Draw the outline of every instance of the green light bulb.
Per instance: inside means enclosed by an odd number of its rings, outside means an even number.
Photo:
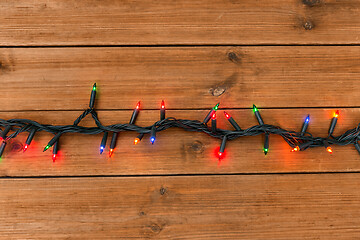
[[[217,111],[220,103],[217,103],[213,108],[214,111]]]
[[[264,148],[264,152],[267,153],[268,151],[268,149],[266,148]]]
[[[253,112],[257,112],[258,111],[257,107],[253,104]]]
[[[44,148],[43,152],[45,152],[47,150],[52,146],[48,145]]]

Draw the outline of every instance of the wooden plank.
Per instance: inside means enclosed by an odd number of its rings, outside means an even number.
[[[359,77],[360,73],[359,57],[360,47],[349,47],[217,47],[179,48],[67,48],[11,49],[0,49],[0,80],[3,91],[0,95],[0,111],[17,110],[65,110],[74,109],[79,110],[87,107],[92,83],[97,82],[99,86],[97,109],[133,109],[138,99],[143,102],[143,109],[157,109],[164,98],[169,109],[195,109],[210,108],[221,100],[221,107],[230,108],[250,108],[254,102],[260,107],[313,107],[358,106],[356,99],[360,93]]]
[[[57,162],[53,163],[51,157],[51,151],[41,152],[52,136],[47,133],[39,133],[26,153],[22,153],[21,149],[27,136],[26,132],[20,135],[8,144],[0,165],[0,176],[73,176],[96,175],[136,175],[181,174],[234,173],[268,173],[291,172],[343,172],[360,171],[360,157],[353,145],[332,147],[335,152],[331,155],[322,148],[311,149],[303,152],[291,153],[290,148],[281,137],[271,136],[269,154],[265,157],[262,150],[263,144],[263,136],[241,138],[228,142],[226,150],[227,156],[219,165],[215,153],[220,144],[220,140],[212,138],[202,133],[192,133],[173,129],[169,129],[163,132],[158,133],[155,145],[150,145],[149,136],[145,136],[141,143],[133,146],[133,141],[137,134],[130,132],[120,134],[113,158],[108,157],[108,147],[103,155],[98,154],[102,135],[93,136],[74,134],[65,134],[60,140],[60,152]],[[261,111],[265,123],[277,125],[286,129],[299,130],[306,115],[311,114],[311,122],[308,130],[315,136],[326,137],[333,109],[266,109]],[[1,118],[29,118],[45,124],[71,124],[80,112],[69,111],[65,112],[43,111],[39,112],[27,112],[3,113]],[[335,130],[335,136],[359,125],[360,108],[340,109],[340,117]],[[99,117],[105,125],[128,122],[132,111],[100,111]],[[233,110],[228,110],[243,129],[258,124],[251,110]],[[195,119],[202,120],[208,111],[185,111],[173,110],[166,113],[168,117],[172,116],[181,119]],[[159,119],[159,111],[141,111],[137,124],[141,126],[149,126]],[[222,111],[219,111],[218,127],[226,129],[233,129],[222,115]],[[83,125],[88,126],[93,126],[92,120],[85,118]]]
[[[359,174],[328,174],[318,175],[307,174],[303,175],[217,176],[189,177],[158,177],[112,178],[24,179],[2,179],[0,186],[1,217],[0,233],[3,238],[22,238],[50,239],[57,238],[94,239],[127,238],[186,239],[335,239],[356,239],[359,235],[360,214],[359,210],[360,186]]]
[[[338,1],[334,0],[296,0],[288,1],[284,0],[270,1],[263,0],[255,2],[250,0],[245,1],[183,0],[174,2],[165,0],[155,1],[99,1],[95,3],[89,0],[74,1],[41,0],[37,1],[24,0],[20,1],[1,1],[0,6],[0,44],[4,46],[21,45],[121,45],[194,44],[359,44],[360,24],[360,2],[355,0]]]

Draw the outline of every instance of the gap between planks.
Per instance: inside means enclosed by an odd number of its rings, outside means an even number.
[[[63,179],[90,178],[146,178],[169,177],[206,177],[229,176],[252,176],[275,175],[310,175],[343,174],[359,174],[360,171],[335,171],[331,172],[272,172],[264,173],[266,172],[252,173],[211,173],[189,174],[162,174],[140,175],[89,175],[57,176],[47,175],[49,176],[0,176],[0,180],[3,179],[59,179],[65,178]]]

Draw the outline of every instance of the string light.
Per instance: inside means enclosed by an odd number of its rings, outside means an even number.
[[[332,153],[333,151],[330,145],[342,145],[354,144],[356,149],[360,154],[360,146],[357,139],[360,135],[360,128],[356,127],[347,131],[339,136],[332,136],[340,112],[336,111],[333,115],[329,130],[329,136],[326,138],[312,136],[310,133],[305,135],[310,121],[310,115],[306,117],[300,132],[290,131],[271,125],[264,123],[257,107],[253,104],[253,111],[259,124],[244,130],[242,130],[232,117],[226,112],[223,113],[230,124],[234,127],[235,131],[216,128],[216,112],[219,106],[219,103],[214,106],[205,118],[203,122],[196,120],[176,119],[171,117],[165,119],[165,105],[163,100],[160,111],[162,120],[156,122],[152,125],[145,127],[134,125],[140,109],[140,102],[138,102],[135,108],[128,124],[115,124],[107,126],[102,125],[94,108],[96,92],[96,84],[94,84],[91,94],[89,107],[76,119],[72,125],[63,125],[59,126],[45,125],[39,123],[28,119],[16,119],[6,120],[0,119],[0,127],[5,129],[1,131],[0,156],[1,158],[8,140],[17,136],[24,131],[29,133],[23,149],[25,152],[37,132],[43,131],[55,134],[45,147],[44,152],[53,146],[53,160],[55,161],[59,146],[59,138],[65,133],[98,134],[103,133],[102,140],[100,146],[100,154],[105,150],[108,134],[112,133],[109,155],[111,156],[114,151],[118,133],[122,131],[132,131],[140,134],[134,139],[134,144],[138,144],[146,134],[150,134],[150,142],[154,144],[156,137],[156,133],[174,127],[181,128],[187,131],[202,132],[207,134],[215,138],[222,139],[220,150],[215,152],[221,160],[224,156],[225,144],[227,140],[233,140],[241,137],[265,134],[265,140],[263,148],[264,153],[267,154],[269,150],[269,142],[270,134],[275,134],[281,136],[292,148],[291,152],[297,152],[316,147],[325,147],[327,152]],[[78,126],[81,120],[90,114],[97,126],[93,127],[86,127]],[[212,128],[207,127],[207,123],[212,118]],[[11,130],[13,133],[9,134]]]
[[[331,147],[330,146],[326,148],[327,152],[329,152],[331,155],[333,152],[333,151]]]
[[[294,147],[291,151],[292,152],[296,152],[300,151],[300,147],[298,146]]]
[[[213,134],[214,133],[217,131],[217,124],[216,117],[216,113],[215,111],[212,115],[211,122],[211,126]]]
[[[151,144],[154,144],[156,137],[156,129],[154,125],[151,130],[151,134],[150,139]]]
[[[47,145],[44,149],[43,152],[44,152],[49,149],[49,148],[55,144],[62,134],[62,132],[57,133],[50,141],[49,141]]]
[[[326,150],[328,153],[332,154],[333,152],[332,148],[331,148],[329,143],[329,139],[325,139],[327,140],[324,140],[324,146]]]
[[[112,136],[110,145],[109,156],[110,157],[113,155],[115,147],[116,147],[117,138],[118,136],[118,132],[114,132]]]
[[[263,125],[264,123],[260,114],[260,113],[255,105],[253,103],[253,111],[256,117],[259,124],[259,125]]]
[[[301,135],[303,136],[307,129],[310,121],[310,115],[307,115],[307,116],[302,126],[301,131]]]
[[[110,149],[109,152],[109,157],[111,157],[114,151],[114,149]]]
[[[31,143],[34,137],[37,130],[35,129],[37,128],[33,128],[30,132],[27,138],[24,146],[23,151],[24,152],[27,150]]]
[[[267,155],[267,154],[269,150],[269,134],[267,133],[265,133],[264,148],[263,150],[265,155]]]
[[[262,118],[260,114],[260,113],[254,103],[253,105],[253,111],[256,117],[259,124],[260,125],[264,125],[263,119]],[[269,150],[269,133],[265,132],[264,146],[263,149],[264,154],[267,155],[267,154]]]
[[[303,150],[304,150],[309,147],[312,143],[313,142],[304,142],[306,143],[302,143],[300,146],[296,146],[290,151],[293,152],[297,152]],[[300,132],[300,136],[303,136],[307,129],[310,121],[310,116],[309,113],[305,119]],[[300,139],[299,141],[301,141]]]
[[[55,162],[57,155],[58,151],[58,147],[59,143],[60,142],[56,141],[53,147],[53,157],[52,155],[53,162]]]
[[[218,109],[220,103],[217,103],[209,112],[206,116],[204,120],[203,121],[204,124],[207,124],[212,116],[214,112],[216,112]]]
[[[334,111],[333,117],[331,121],[331,122],[328,133],[329,133],[329,136],[331,136],[335,128],[339,115],[339,111],[338,109],[335,113]]]
[[[224,111],[224,114],[227,119],[230,123],[235,129],[237,131],[241,131],[241,128],[240,127],[236,122],[228,113]]]
[[[108,136],[108,132],[106,130],[103,135],[103,136],[100,146],[100,154],[102,154],[105,149]]]
[[[225,135],[222,140],[218,154],[219,161],[224,157],[224,153],[226,144],[227,138]]]
[[[135,138],[134,143],[135,145],[139,143],[142,139],[144,136],[144,134],[142,133],[140,134]]]
[[[160,120],[164,120],[165,118],[165,104],[163,99],[161,103],[160,114]]]
[[[93,86],[91,93],[89,105],[90,110],[91,109],[93,109],[95,101],[96,95],[96,83],[94,83]]]
[[[130,119],[129,124],[134,124],[139,113],[140,107],[140,101],[139,101],[136,106],[134,110],[133,111],[132,115]]]

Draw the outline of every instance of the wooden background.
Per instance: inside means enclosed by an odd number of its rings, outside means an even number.
[[[360,93],[360,0],[278,0],[274,1],[202,0],[159,1],[63,0],[0,0],[0,114],[2,119],[29,118],[48,124],[70,124],[88,104],[91,87],[95,81],[99,85],[96,107],[104,124],[127,122],[137,101],[142,100],[142,109],[137,124],[145,126],[159,119],[159,105],[162,99],[166,100],[167,116],[202,120],[209,109],[218,102],[232,115],[243,129],[257,124],[250,107],[256,103],[266,123],[299,130],[306,115],[311,114],[309,131],[317,136],[326,136],[332,112],[339,108],[340,116],[335,135],[359,124],[360,108],[358,101]],[[264,158],[262,136],[239,139],[228,143],[226,159],[219,166],[213,150],[221,143],[203,134],[171,129],[159,134],[153,146],[145,139],[134,147],[134,133],[120,134],[116,151],[112,159],[98,154],[101,137],[67,134],[61,138],[59,160],[53,164],[50,152],[43,153],[42,149],[51,136],[45,133],[38,134],[27,153],[22,153],[21,149],[27,134],[21,134],[8,145],[0,165],[0,239],[123,239],[134,238],[181,239],[360,239],[360,157],[353,146],[335,147],[331,156],[322,148],[294,154],[280,137],[271,137],[269,154]],[[232,128],[222,116],[217,123],[223,128]],[[83,125],[92,126],[92,119],[85,119]]]

